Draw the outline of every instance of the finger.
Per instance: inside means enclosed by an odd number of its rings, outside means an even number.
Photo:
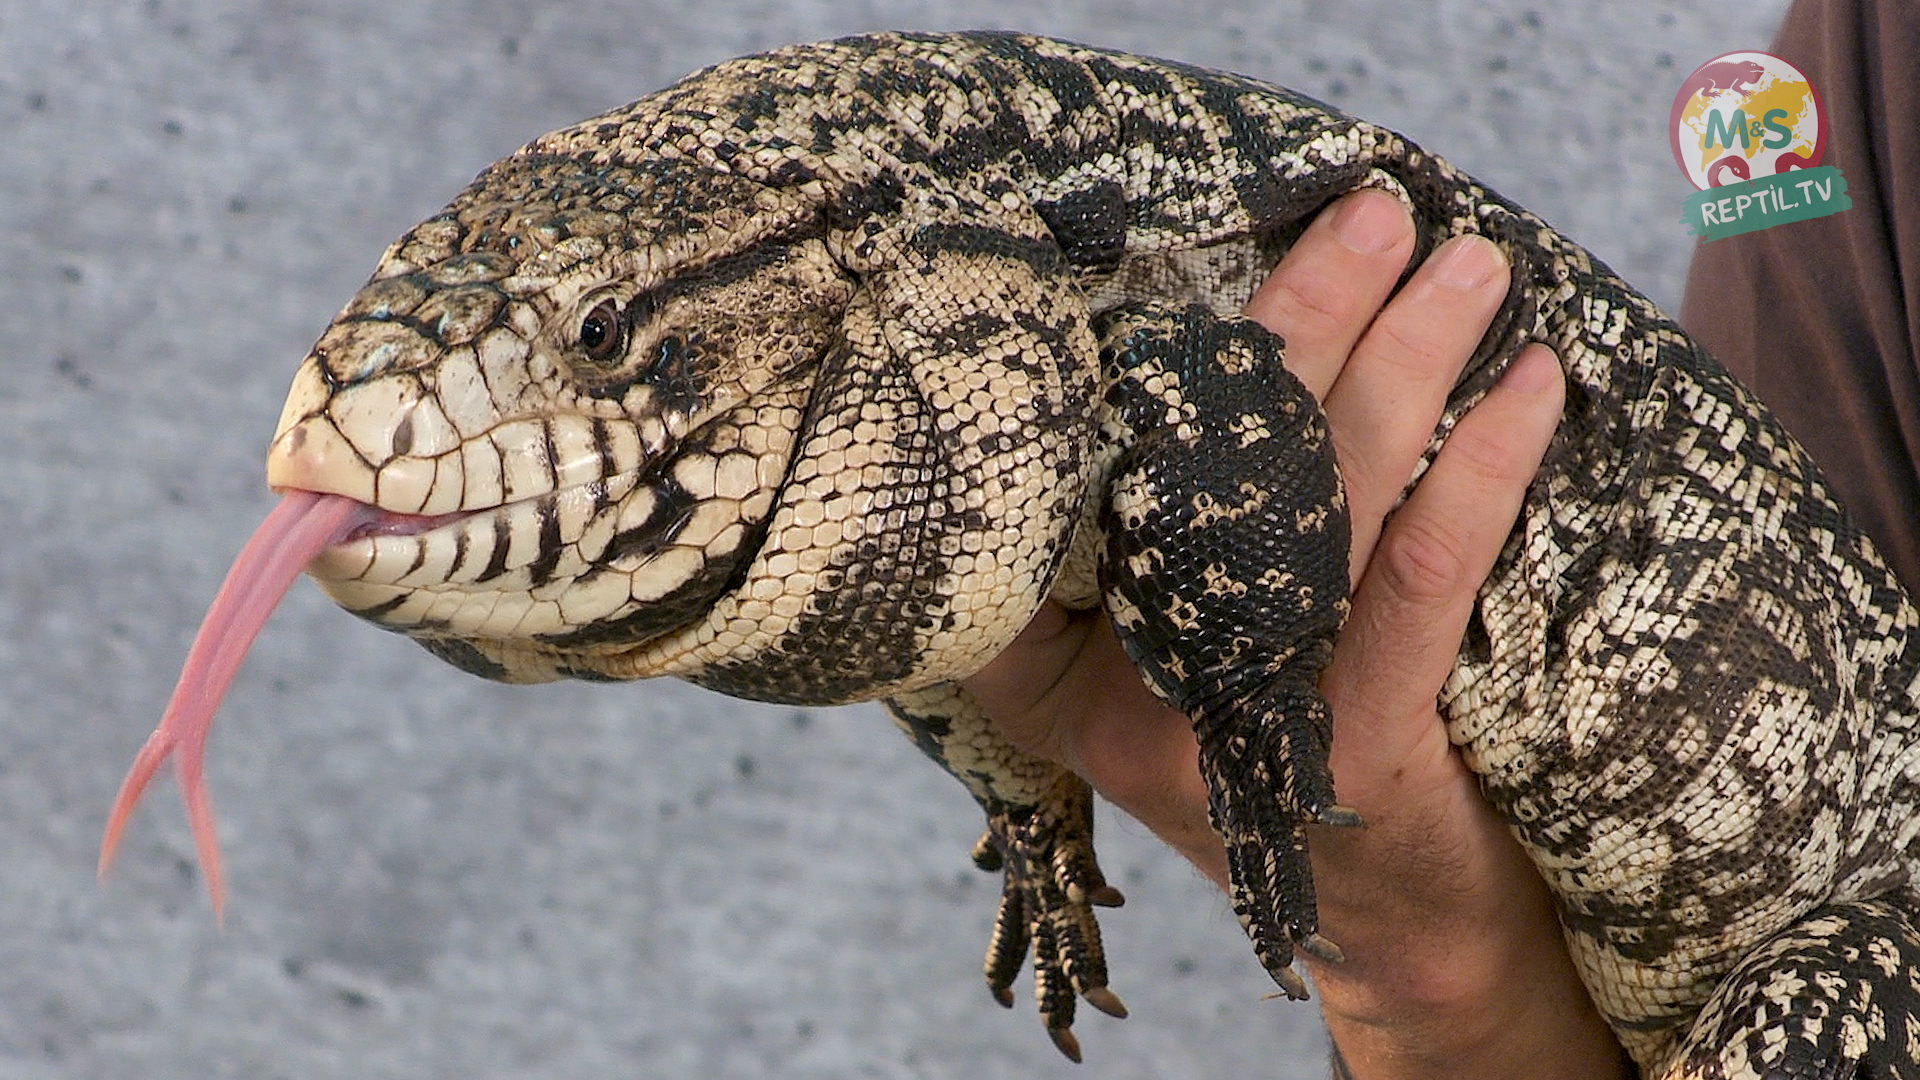
[[[1346,489],[1353,530],[1352,566],[1356,572],[1367,562],[1384,516],[1395,503],[1427,445],[1453,385],[1478,346],[1507,292],[1511,269],[1499,247],[1480,236],[1462,236],[1445,243],[1413,275],[1406,286],[1372,324],[1324,400]]]
[[[1317,398],[1323,399],[1358,341],[1404,271],[1415,244],[1412,218],[1396,198],[1377,190],[1361,190],[1338,200],[1312,222],[1247,304],[1244,313],[1286,339],[1286,366]]]
[[[1353,611],[1322,686],[1336,714],[1335,775],[1346,785],[1368,770],[1394,770],[1420,742],[1433,740],[1433,699],[1453,666],[1477,594],[1512,529],[1528,487],[1558,423],[1565,390],[1559,368],[1550,351],[1535,345],[1522,353],[1499,383],[1458,423],[1429,472],[1387,526],[1355,596]]]

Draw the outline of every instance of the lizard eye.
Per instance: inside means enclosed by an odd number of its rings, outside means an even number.
[[[595,306],[581,322],[578,333],[578,345],[589,359],[599,364],[609,364],[618,359],[624,350],[627,336],[627,321],[621,308],[613,299],[606,299]]]

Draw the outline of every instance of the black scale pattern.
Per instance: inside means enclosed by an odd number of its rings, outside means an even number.
[[[1402,138],[1280,89],[1235,76],[1014,34],[896,34],[798,47],[718,65],[637,103],[534,141],[396,244],[299,374],[273,464],[401,513],[471,512],[456,543],[391,537],[372,564],[321,576],[343,605],[426,640],[450,662],[496,679],[687,677],[742,695],[806,702],[884,698],[919,746],[969,787],[988,814],[977,862],[1007,875],[986,976],[1000,1001],[1029,954],[1048,1031],[1071,1056],[1075,996],[1118,1014],[1091,908],[1120,902],[1093,860],[1089,793],[1075,778],[1008,745],[955,682],[1003,649],[1049,593],[1072,606],[1105,603],[1144,674],[1195,717],[1241,913],[1262,962],[1290,995],[1304,993],[1292,952],[1338,953],[1316,934],[1302,823],[1349,822],[1326,777],[1327,713],[1312,687],[1345,610],[1347,525],[1318,408],[1281,370],[1282,343],[1233,315],[1299,228],[1332,198],[1366,184],[1404,198],[1421,227],[1420,252],[1472,231],[1500,242],[1516,267],[1510,296],[1456,390],[1433,447],[1529,340],[1552,346],[1569,378],[1566,414],[1440,702],[1453,738],[1554,889],[1581,976],[1647,1076],[1916,1077],[1914,837],[1920,830],[1920,617],[1788,436],[1668,320],[1577,245]],[[609,297],[631,315],[627,356],[586,357],[571,336],[587,306]]]

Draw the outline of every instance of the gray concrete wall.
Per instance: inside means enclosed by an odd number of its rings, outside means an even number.
[[[6,0],[0,4],[0,772],[0,1080],[385,1077],[1321,1076],[1323,1043],[1313,1009],[1275,1001],[1224,904],[1133,824],[1107,820],[1104,860],[1131,903],[1104,919],[1130,1021],[1083,1020],[1088,1067],[1059,1061],[1023,1001],[1012,1016],[992,1006],[976,974],[997,887],[964,857],[979,827],[972,804],[870,709],[810,711],[739,704],[679,685],[503,689],[464,676],[297,587],[263,637],[225,710],[209,759],[233,888],[225,931],[213,926],[171,782],[157,784],[105,889],[93,882],[93,854],[114,787],[166,698],[192,632],[229,560],[269,506],[260,459],[295,362],[396,233],[434,210],[484,165],[535,134],[631,99],[707,62],[781,43],[877,28],[1020,27],[1267,76],[1407,131],[1561,225],[1666,303],[1675,301],[1689,247],[1677,218],[1687,187],[1670,158],[1664,122],[1678,79],[1712,54],[1765,44],[1781,1],[1499,2],[1077,0],[1040,13],[999,0],[759,0],[524,2]]]

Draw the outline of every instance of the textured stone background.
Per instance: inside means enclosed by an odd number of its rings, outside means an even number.
[[[434,210],[484,165],[533,135],[625,101],[706,63],[761,47],[869,29],[1015,26],[1267,76],[1406,131],[1555,221],[1666,303],[1675,302],[1689,248],[1677,219],[1687,187],[1670,159],[1664,122],[1678,79],[1710,55],[1765,44],[1782,2],[1491,2],[1076,0],[1035,16],[1020,2],[849,0],[659,2],[10,0],[0,3],[0,730],[0,1080],[385,1077],[1321,1076],[1323,1041],[1311,1008],[1260,1000],[1270,990],[1223,903],[1131,823],[1108,821],[1104,859],[1131,903],[1107,918],[1117,987],[1135,1018],[1082,1020],[1091,1065],[1077,1071],[1056,1057],[1023,1000],[1012,1016],[990,1005],[976,971],[997,889],[964,858],[979,824],[971,803],[871,710],[805,711],[738,704],[682,686],[496,688],[460,674],[297,588],[262,639],[226,709],[210,760],[233,887],[226,929],[213,926],[171,782],[158,784],[105,889],[92,880],[94,849],[113,788],[165,700],[192,631],[229,560],[269,506],[259,462],[294,364],[393,235]]]

